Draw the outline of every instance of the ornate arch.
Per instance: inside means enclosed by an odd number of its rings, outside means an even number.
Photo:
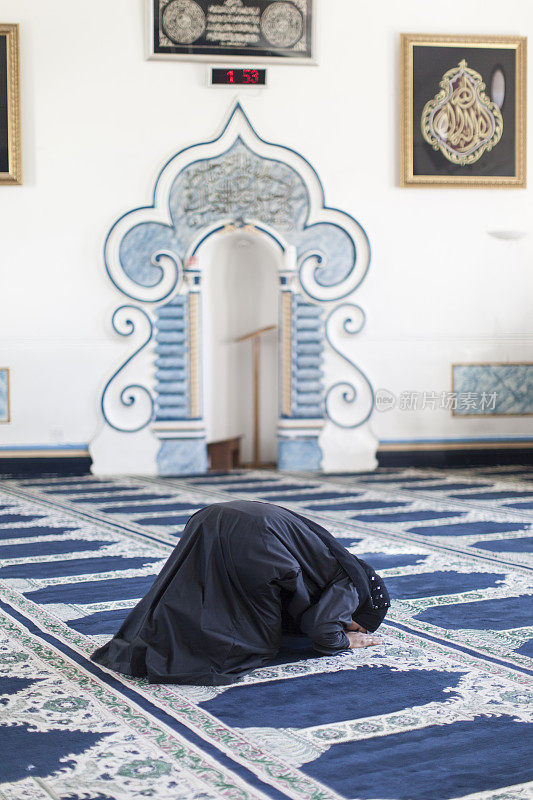
[[[200,349],[202,269],[196,255],[205,239],[220,231],[247,227],[273,239],[280,249],[280,348],[279,465],[281,469],[320,469],[322,454],[317,438],[327,419],[342,427],[356,428],[368,419],[373,407],[373,392],[367,377],[346,357],[335,337],[357,334],[365,322],[360,308],[342,301],[362,283],[370,262],[370,246],[364,230],[352,216],[326,205],[322,185],[314,168],[293,149],[266,142],[256,132],[237,102],[218,138],[183,149],[167,162],[156,179],[152,205],[134,209],[118,219],[106,237],[104,252],[106,269],[112,282],[131,302],[118,308],[113,317],[114,329],[122,335],[133,335],[141,324],[145,333],[142,343],[108,381],[102,395],[102,411],[106,424],[128,436],[147,427],[158,442],[157,471],[160,475],[204,471],[207,465],[202,405]],[[351,366],[352,379],[330,386],[324,383],[323,356],[328,343]],[[155,373],[150,381],[130,380],[136,355],[146,348],[152,353]]]

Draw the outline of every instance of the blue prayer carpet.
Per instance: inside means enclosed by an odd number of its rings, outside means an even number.
[[[524,800],[533,797],[531,677],[533,673],[532,570],[533,514],[531,470],[505,466],[462,470],[382,469],[372,473],[321,476],[256,470],[179,478],[95,477],[3,479],[0,489],[0,800],[135,800],[143,798],[194,800]],[[206,504],[239,498],[275,502],[319,521],[347,547],[375,566],[386,581],[393,601],[377,647],[320,657],[303,638],[285,637],[278,658],[228,687],[154,685],[107,671],[88,660],[92,651],[109,639],[152,582],[178,540],[189,516]]]

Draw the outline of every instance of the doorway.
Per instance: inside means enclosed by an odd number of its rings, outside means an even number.
[[[208,443],[240,436],[241,464],[253,464],[254,415],[252,340],[236,341],[260,329],[274,327],[259,338],[259,463],[264,466],[277,464],[277,429],[279,413],[278,364],[279,273],[281,256],[280,248],[266,236],[257,232],[240,229],[232,232],[222,232],[209,237],[197,253],[202,275],[202,327],[203,403]]]

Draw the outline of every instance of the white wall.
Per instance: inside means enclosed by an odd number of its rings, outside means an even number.
[[[91,4],[64,0],[2,0],[1,18],[21,25],[23,181],[22,187],[0,187],[0,365],[12,367],[12,423],[0,426],[1,446],[87,443],[98,428],[99,394],[106,378],[129,350],[129,344],[110,332],[110,314],[123,299],[106,278],[101,252],[105,234],[117,216],[135,206],[149,203],[155,175],[167,158],[182,146],[212,137],[219,129],[235,96],[233,90],[207,88],[205,64],[144,60],[144,17],[142,0],[92,0]],[[467,0],[459,15],[437,14],[428,0],[384,0],[367,4],[348,0],[319,0],[318,67],[269,66],[269,88],[240,93],[251,120],[264,138],[298,149],[317,169],[325,186],[327,203],[353,214],[367,229],[374,253],[369,276],[354,298],[367,311],[367,327],[351,345],[355,361],[366,371],[375,386],[392,390],[450,390],[450,363],[461,361],[532,360],[533,334],[533,257],[532,214],[533,190],[399,189],[397,183],[399,141],[399,32],[533,34],[533,4],[519,0],[507,0],[504,16],[497,0]],[[532,431],[530,418],[456,419],[447,412],[394,411],[374,414],[371,427],[379,439],[525,435]],[[521,241],[497,241],[486,233],[493,229],[523,229],[529,234]],[[452,242],[445,233],[445,219],[459,220]]]

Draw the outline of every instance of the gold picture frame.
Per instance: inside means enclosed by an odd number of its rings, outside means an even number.
[[[0,184],[20,185],[22,181],[21,146],[20,99],[19,35],[19,24],[0,23]]]
[[[421,34],[401,34],[401,144],[400,187],[451,187],[526,188],[526,78],[527,38],[518,36],[464,36]],[[456,101],[461,90],[466,91],[469,97],[467,109]]]

